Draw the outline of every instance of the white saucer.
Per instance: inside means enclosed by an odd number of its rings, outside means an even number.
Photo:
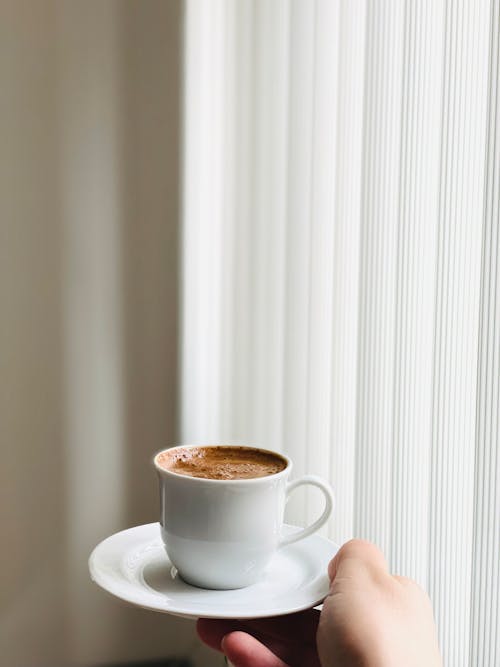
[[[243,589],[224,591],[207,590],[190,586],[179,577],[167,557],[160,536],[159,523],[152,523],[125,530],[107,538],[94,549],[89,560],[89,567],[92,580],[111,594],[134,605],[161,612],[191,618],[205,617],[246,619],[282,615],[300,611],[320,604],[328,594],[329,584],[327,573],[327,565],[340,547],[320,535],[313,535],[278,551],[268,566],[261,582]],[[284,526],[287,533],[298,529],[292,526]]]

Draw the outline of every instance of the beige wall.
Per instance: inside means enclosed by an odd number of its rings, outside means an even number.
[[[3,542],[0,552],[0,667],[90,665],[145,657],[191,654],[199,666],[221,663],[198,645],[191,622],[128,607],[103,594],[88,580],[87,557],[93,546],[108,534],[126,527],[157,519],[156,482],[150,468],[151,453],[176,439],[177,342],[179,209],[180,47],[182,4],[178,1],[1,1],[0,6],[0,407],[0,521]]]

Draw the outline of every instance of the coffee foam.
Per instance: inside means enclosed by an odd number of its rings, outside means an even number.
[[[288,463],[280,455],[253,448],[232,446],[208,446],[202,447],[177,448],[163,452],[157,457],[157,462],[160,467],[175,473],[188,476],[208,479],[225,480],[258,478],[275,474],[285,469]]]

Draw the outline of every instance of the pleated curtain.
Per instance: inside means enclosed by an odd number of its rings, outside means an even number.
[[[417,579],[432,597],[446,666],[497,667],[500,663],[500,460],[499,451],[500,305],[499,236],[500,164],[499,62],[500,0],[187,0],[185,17],[184,154],[183,180],[181,433],[183,442],[243,443],[285,451],[294,460],[294,474],[315,473],[329,479],[337,495],[337,510],[325,532],[339,544],[353,536],[374,540],[385,552],[393,571]],[[311,493],[291,500],[287,521],[303,525],[321,512],[321,498]]]

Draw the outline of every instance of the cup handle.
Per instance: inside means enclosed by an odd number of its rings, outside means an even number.
[[[318,530],[328,519],[334,508],[334,497],[333,492],[329,485],[320,478],[314,475],[307,475],[288,483],[286,490],[286,500],[294,490],[300,486],[305,485],[310,485],[315,486],[323,492],[325,500],[325,507],[323,512],[319,518],[310,525],[295,533],[281,537],[278,547],[285,546],[300,540],[310,535]]]

